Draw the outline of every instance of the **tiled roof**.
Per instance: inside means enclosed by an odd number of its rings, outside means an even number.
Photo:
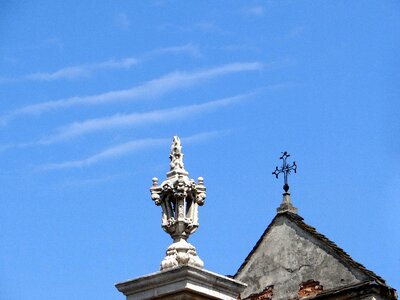
[[[383,296],[387,299],[396,300],[397,298],[397,294],[396,290],[385,285],[380,284],[373,281],[366,281],[359,283],[324,291],[323,291],[308,297],[298,297],[288,300],[299,300],[297,299],[305,300],[314,299],[312,300],[335,299],[354,299],[354,294],[363,295],[373,292]],[[273,294],[269,293],[270,297],[264,297],[265,291],[251,295],[248,297],[241,300],[265,300],[273,299]]]
[[[338,288],[325,291],[316,295],[311,299],[336,299],[340,296],[345,294],[356,293],[360,291],[364,292],[373,290],[377,293],[386,297],[389,299],[397,299],[397,294],[396,290],[385,285],[379,284],[374,281],[370,282],[366,281],[368,282],[364,282],[356,284]],[[302,298],[305,300],[308,298]]]

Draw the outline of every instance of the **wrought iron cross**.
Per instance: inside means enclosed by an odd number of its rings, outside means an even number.
[[[277,179],[280,173],[283,173],[284,175],[284,184],[283,188],[285,191],[287,193],[289,189],[288,180],[288,176],[291,172],[293,170],[296,174],[297,166],[295,160],[292,165],[287,164],[287,158],[290,157],[290,153],[289,155],[286,151],[284,152],[282,152],[282,156],[279,158],[283,160],[283,164],[281,168],[279,170],[277,166],[274,172],[271,173],[276,176]]]

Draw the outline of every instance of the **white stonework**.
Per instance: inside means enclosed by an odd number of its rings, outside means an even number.
[[[204,204],[206,196],[206,189],[203,183],[203,177],[198,177],[198,183],[188,177],[188,173],[184,168],[182,148],[179,137],[174,136],[171,147],[170,162],[170,170],[167,174],[167,179],[158,185],[158,178],[153,178],[153,184],[150,189],[151,197],[155,204],[162,207],[162,228],[173,238],[173,243],[168,248],[166,252],[166,256],[161,263],[160,270],[165,270],[183,265],[190,265],[201,268],[204,264],[197,254],[195,247],[190,244],[186,241],[190,235],[196,231],[198,227],[198,206]]]
[[[203,300],[210,299],[233,300],[237,300],[239,295],[244,289],[246,285],[240,282],[227,277],[220,275],[198,268],[187,265],[178,267],[144,276],[139,278],[116,284],[117,289],[125,295],[127,300],[141,300],[152,299],[175,300],[182,299]]]
[[[198,206],[203,205],[206,197],[206,189],[203,183],[203,178],[199,177],[197,183],[188,177],[188,173],[184,168],[181,146],[179,138],[175,136],[171,147],[170,164],[170,170],[165,181],[158,185],[158,179],[153,177],[153,184],[150,190],[152,199],[157,205],[162,207],[162,228],[172,237],[173,242],[166,251],[166,256],[161,264],[161,271],[124,282],[116,284],[117,289],[125,295],[127,300],[144,300],[148,299],[161,300],[206,300],[210,299],[231,300],[237,300],[241,292],[246,288],[246,284],[228,277],[216,274],[203,269],[203,263],[197,255],[195,248],[187,242],[188,237],[198,229]]]

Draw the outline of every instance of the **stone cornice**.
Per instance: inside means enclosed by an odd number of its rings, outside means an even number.
[[[154,273],[138,278],[115,284],[116,288],[131,300],[138,299],[155,299],[163,297],[167,295],[176,295],[189,292],[204,296],[203,299],[221,299],[230,300],[237,299],[238,295],[243,291],[247,284],[245,284],[230,278],[202,269],[188,265]]]

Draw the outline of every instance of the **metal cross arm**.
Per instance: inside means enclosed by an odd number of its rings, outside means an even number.
[[[292,162],[294,163],[291,165],[287,163],[287,158],[290,157],[290,153],[289,155],[285,150],[280,158],[281,159],[283,160],[283,163],[281,168],[278,168],[276,165],[276,169],[271,173],[276,176],[277,179],[280,173],[282,173],[284,174],[284,185],[283,187],[286,193],[289,189],[288,180],[288,176],[293,170],[296,174],[297,168],[296,162]]]

